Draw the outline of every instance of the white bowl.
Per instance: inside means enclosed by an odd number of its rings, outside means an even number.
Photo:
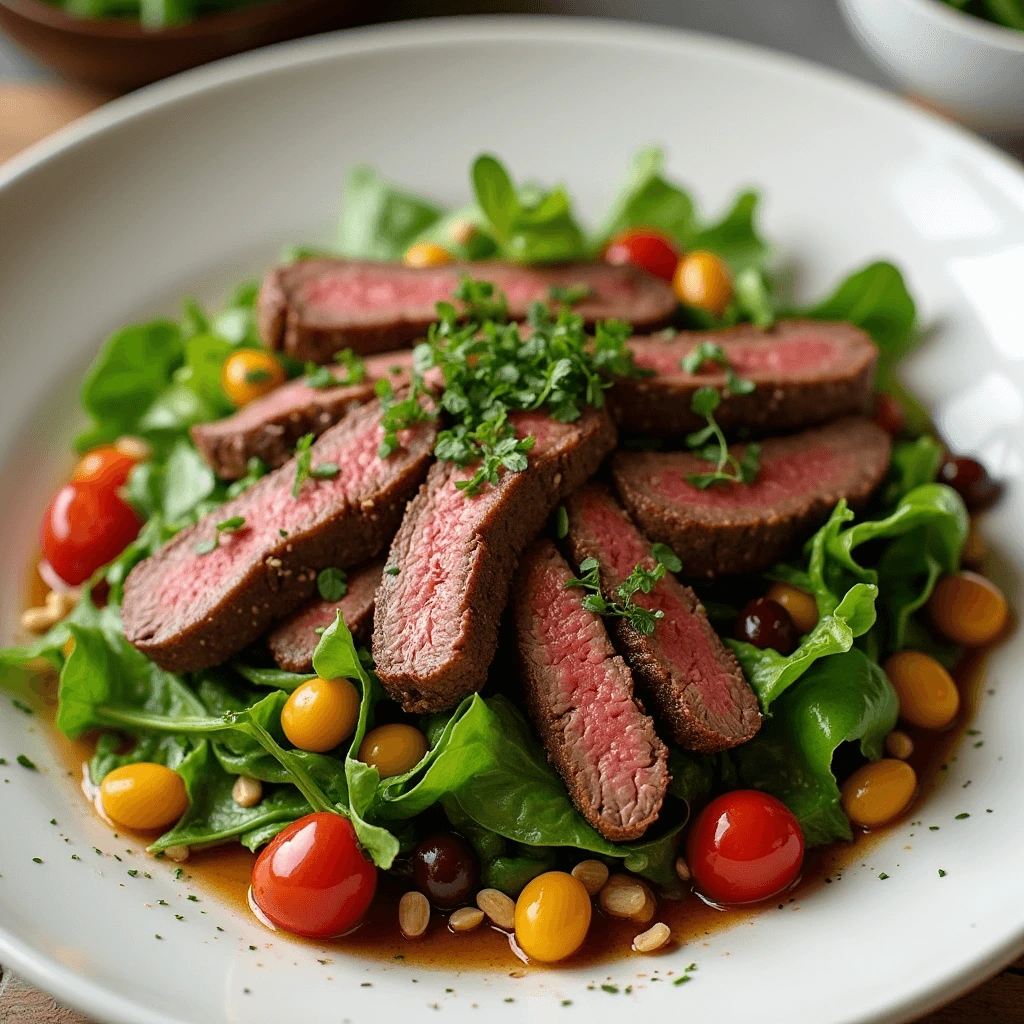
[[[766,232],[795,265],[800,300],[820,295],[851,268],[884,254],[903,265],[933,336],[906,368],[907,381],[929,403],[953,447],[977,454],[1010,483],[1007,495],[985,523],[1010,601],[1021,607],[1024,558],[1024,331],[1018,290],[1024,256],[1024,172],[1003,154],[875,89],[778,55],[702,37],[615,23],[546,19],[421,22],[314,39],[210,66],[117,102],[0,170],[0,639],[15,631],[24,569],[44,504],[71,461],[66,445],[78,417],[75,395],[83,367],[105,334],[131,318],[177,312],[183,293],[212,302],[239,278],[260,272],[286,242],[322,243],[330,237],[343,169],[355,159],[452,204],[466,199],[468,160],[481,149],[504,153],[518,175],[569,182],[587,219],[604,208],[633,149],[652,140],[667,144],[672,174],[692,184],[705,209],[718,211],[741,186],[760,183],[766,195]],[[1024,816],[1019,812],[1024,763],[1024,633],[1020,632],[992,658],[986,695],[975,723],[984,745],[966,745],[921,813],[936,832],[907,823],[890,831],[836,883],[655,960],[632,956],[601,967],[540,970],[434,970],[350,957],[266,932],[248,913],[173,877],[173,864],[145,860],[151,879],[126,873],[143,859],[136,843],[115,840],[65,773],[46,728],[0,700],[0,962],[97,1019],[134,1024],[255,1024],[404,1021],[588,1024],[625,1015],[734,1024],[897,1022],[927,1010],[979,982],[1024,951]],[[649,972],[677,970],[697,962],[692,985],[652,984]],[[13,762],[20,752],[41,767],[32,773]]]
[[[1012,30],[963,13],[937,0],[838,0],[855,34],[881,67],[901,83],[908,92],[931,103],[938,110],[979,131],[1003,135],[1024,135],[1024,32]]]

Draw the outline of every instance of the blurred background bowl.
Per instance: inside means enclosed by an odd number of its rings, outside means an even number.
[[[1024,33],[1003,27],[960,12],[938,0],[838,0],[855,35],[882,68],[903,85],[907,91],[972,128],[989,134],[1024,136]]]
[[[65,77],[109,92],[125,92],[195,66],[272,43],[348,25],[355,19],[356,0],[279,0],[223,14],[208,16],[181,26],[159,30],[144,29],[136,19],[76,19],[42,0],[0,0],[0,26],[27,51]]]

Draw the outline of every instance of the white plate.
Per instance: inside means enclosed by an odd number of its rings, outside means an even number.
[[[795,266],[802,295],[819,295],[842,273],[870,258],[891,254],[905,269],[935,335],[907,369],[908,380],[929,400],[949,440],[1013,478],[1009,495],[986,522],[1016,604],[1024,555],[1021,418],[1024,413],[1024,176],[1017,165],[969,136],[870,88],[779,56],[707,38],[593,21],[486,20],[427,23],[338,35],[244,57],[182,77],[112,105],[0,171],[0,439],[5,453],[0,498],[3,630],[12,635],[23,567],[47,493],[67,468],[77,375],[106,332],[134,316],[173,311],[183,291],[211,300],[242,273],[257,273],[285,241],[327,239],[345,166],[367,159],[388,175],[454,203],[466,197],[468,160],[482,148],[505,154],[518,174],[569,181],[589,217],[606,202],[633,148],[657,140],[669,146],[672,170],[714,211],[743,184],[765,188],[767,230]],[[989,687],[977,724],[984,746],[967,745],[924,811],[925,826],[900,827],[836,885],[656,962],[627,959],[602,969],[529,971],[524,978],[417,970],[338,956],[321,965],[314,948],[267,935],[256,923],[209,898],[190,903],[166,864],[150,865],[152,879],[126,876],[131,862],[59,769],[44,731],[0,701],[0,755],[28,754],[44,768],[39,774],[9,764],[0,787],[0,961],[94,1016],[130,1024],[428,1019],[437,1003],[445,1020],[584,1022],[632,1013],[730,1023],[898,1021],[952,997],[1024,951],[1024,817],[1019,812],[1024,742],[1023,632],[992,658]],[[700,965],[692,984],[680,988],[636,978],[637,971],[677,969],[694,960]],[[608,976],[633,992],[614,996],[587,986]]]

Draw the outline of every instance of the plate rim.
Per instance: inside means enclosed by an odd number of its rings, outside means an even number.
[[[698,46],[720,60],[737,62],[819,87],[825,86],[882,109],[920,122],[993,160],[1024,186],[1024,166],[992,143],[882,87],[791,54],[711,34],[609,18],[532,15],[482,15],[422,19],[349,29],[282,43],[237,55],[185,72],[108,103],[8,160],[0,169],[0,205],[12,185],[78,147],[134,121],[216,89],[293,68],[370,53],[465,42],[539,38],[550,40],[553,33],[573,43],[596,43],[676,52]],[[72,969],[38,951],[9,932],[0,921],[0,963],[65,1004],[93,1017],[118,1024],[186,1024],[77,975]],[[940,982],[925,983],[875,1015],[850,1017],[849,1024],[900,1024],[937,1009],[992,977],[1024,952],[1024,916],[1013,933],[989,945]]]

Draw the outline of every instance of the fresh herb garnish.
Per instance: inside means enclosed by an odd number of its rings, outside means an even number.
[[[39,771],[37,765],[29,758],[24,754],[18,754],[16,758],[18,764],[27,769],[35,771]]]
[[[682,562],[670,546],[662,543],[655,543],[652,548],[652,554],[656,562],[665,567],[669,572],[678,573],[682,572]]]
[[[342,570],[335,567],[329,567],[324,569],[318,574],[317,581],[318,592],[324,601],[337,601],[344,597],[348,591],[347,574]]]
[[[553,285],[548,288],[548,296],[551,301],[570,308],[590,297],[593,293],[592,287],[584,282],[568,286]]]
[[[400,572],[399,566],[395,565],[389,565],[383,570],[385,574],[393,576],[397,576]]]
[[[328,462],[316,465],[310,469],[310,477],[317,479],[332,479],[340,473],[340,467],[335,463]]]
[[[752,393],[755,389],[755,384],[751,381],[738,376],[721,346],[714,342],[706,340],[700,343],[695,349],[682,359],[681,366],[685,372],[692,375],[698,373],[705,363],[710,362],[726,369],[727,389],[733,395],[744,395]]]
[[[321,366],[308,361],[305,365],[305,376],[304,383],[312,389],[323,390],[339,386],[339,382],[329,367]]]
[[[307,433],[298,440],[295,451],[296,473],[292,491],[293,498],[298,498],[302,486],[309,477],[311,465],[311,449],[314,439],[313,433]]]
[[[686,479],[701,490],[719,482],[750,484],[755,480],[759,470],[760,444],[749,443],[741,460],[730,453],[724,434],[713,415],[721,402],[721,396],[715,388],[705,385],[694,393],[691,403],[691,411],[707,419],[707,426],[688,435],[686,439],[688,446],[698,450],[697,454],[706,461],[716,463],[715,471],[708,473],[689,474]]]
[[[477,493],[486,482],[496,483],[502,469],[515,473],[526,468],[533,437],[518,437],[510,417],[514,413],[546,409],[555,420],[568,423],[578,419],[586,405],[602,408],[605,391],[617,376],[639,374],[626,343],[631,328],[618,320],[598,324],[592,342],[587,336],[582,318],[563,307],[556,316],[543,301],[532,304],[529,313],[530,336],[523,338],[517,325],[501,323],[507,308],[504,296],[490,283],[463,278],[454,296],[465,305],[469,318],[463,319],[453,303],[437,303],[438,321],[430,327],[427,340],[414,350],[414,389],[428,370],[439,370],[446,386],[439,401],[452,425],[439,434],[435,449],[436,458],[463,467],[480,463],[472,478],[457,484],[467,497]],[[378,393],[388,394],[391,387],[378,385]],[[410,395],[410,411],[418,407]]]
[[[243,493],[269,472],[268,467],[260,458],[254,456],[247,460],[247,475],[231,484],[227,490],[227,498],[232,499]]]
[[[568,514],[564,505],[560,505],[556,513],[556,518],[555,531],[558,539],[563,539],[568,535],[569,525]]]
[[[365,362],[350,347],[335,353],[334,358],[335,362],[346,368],[346,373],[336,377],[337,383],[342,386],[353,386],[364,382],[367,375],[367,370]]]
[[[381,459],[388,459],[400,446],[398,431],[411,428],[416,423],[436,418],[436,414],[427,407],[423,400],[428,393],[423,383],[422,373],[414,372],[412,386],[401,399],[397,398],[391,383],[385,378],[381,378],[376,382],[375,391],[380,401],[383,412],[381,423],[384,430],[384,435],[377,453]]]
[[[592,613],[607,617],[621,617],[627,619],[632,627],[643,636],[650,636],[654,631],[657,621],[664,617],[664,611],[644,608],[634,603],[633,598],[639,592],[648,595],[670,567],[668,563],[682,567],[676,555],[666,545],[658,545],[653,553],[657,564],[654,569],[648,569],[638,563],[627,578],[616,587],[614,601],[608,601],[602,593],[599,561],[595,558],[587,558],[580,565],[581,577],[567,582],[566,587],[584,587],[588,592],[583,601],[584,608]]]
[[[197,555],[203,556],[213,552],[218,547],[220,534],[225,532],[232,533],[244,528],[246,521],[244,517],[236,516],[216,524],[216,534],[214,538],[198,542],[194,546],[194,550]]]

